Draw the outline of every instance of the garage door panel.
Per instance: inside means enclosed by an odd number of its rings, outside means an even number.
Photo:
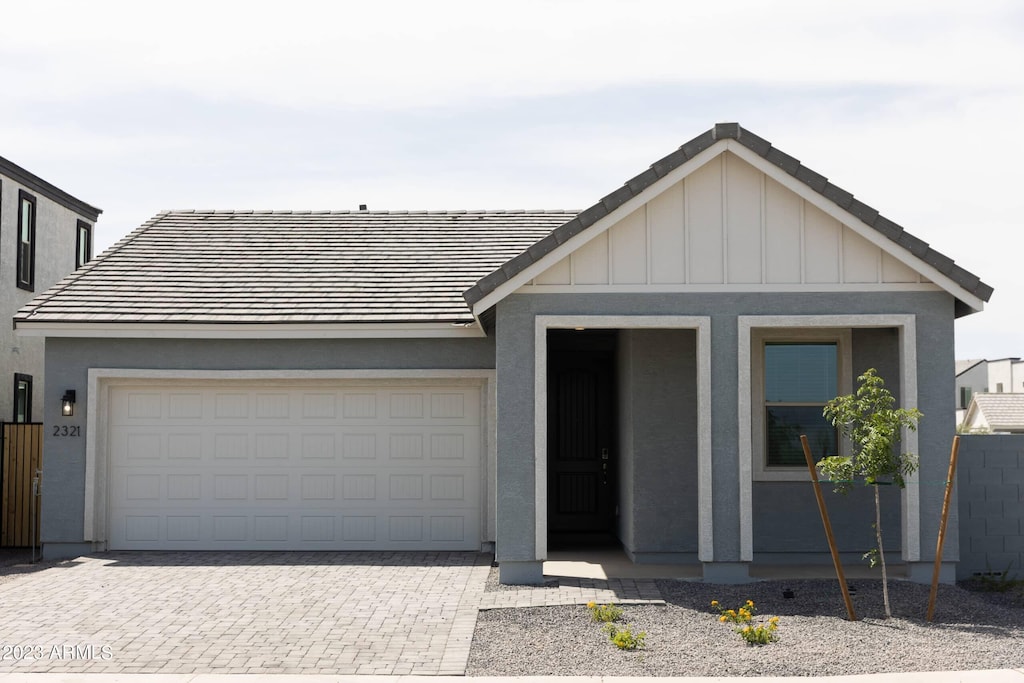
[[[471,468],[432,468],[428,474],[418,472],[384,471],[372,467],[329,469],[306,470],[301,473],[289,471],[261,470],[242,472],[228,469],[208,470],[186,473],[165,469],[116,468],[111,477],[111,499],[122,501],[159,501],[171,508],[180,507],[179,501],[218,504],[228,500],[266,503],[295,501],[327,501],[351,504],[366,500],[370,504],[389,505],[399,501],[416,500],[427,506],[439,503],[451,505],[454,500],[470,508],[475,507],[480,496],[479,473]]]
[[[442,511],[425,515],[416,509],[396,510],[386,514],[338,514],[329,510],[291,511],[287,514],[240,515],[199,509],[192,514],[139,510],[128,511],[112,526],[112,532],[136,550],[187,549],[205,550],[226,549],[294,549],[298,543],[304,549],[316,548],[350,550],[413,549],[475,550],[479,545],[479,532],[460,510]]]
[[[468,457],[475,465],[480,448],[480,426],[454,427],[445,425],[426,427],[405,426],[355,430],[341,427],[330,430],[321,427],[309,430],[299,428],[275,429],[231,426],[218,428],[214,433],[201,433],[195,426],[171,428],[153,424],[122,429],[110,442],[111,454],[114,462],[128,462],[136,460],[185,461],[229,461],[248,460],[290,462],[304,460],[464,460]]]
[[[475,549],[480,546],[481,466],[480,388],[461,386],[326,387],[322,386],[286,388],[191,386],[176,388],[115,388],[111,391],[110,450],[110,545],[116,549]]]

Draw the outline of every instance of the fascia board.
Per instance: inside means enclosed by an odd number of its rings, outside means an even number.
[[[469,338],[486,336],[477,323],[461,324],[438,323],[364,324],[172,324],[150,323],[73,323],[20,321],[16,325],[15,334],[24,337],[123,338],[196,338],[219,339],[304,339],[381,338]]]

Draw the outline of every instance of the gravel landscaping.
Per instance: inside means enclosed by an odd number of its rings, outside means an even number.
[[[624,619],[634,630],[646,631],[646,649],[620,652],[583,606],[487,610],[479,614],[466,675],[539,675],[800,676],[1024,667],[1024,602],[1010,595],[969,591],[955,586],[940,586],[934,622],[924,621],[930,587],[901,581],[890,581],[893,618],[885,621],[879,580],[850,581],[860,622],[847,622],[841,594],[835,580],[769,581],[739,586],[728,586],[669,580],[657,582],[667,606],[624,606]],[[737,608],[748,599],[755,601],[758,621],[779,615],[778,642],[763,646],[749,646],[726,624],[721,623],[709,602],[716,599],[725,607]],[[786,588],[794,592],[791,600],[782,596]]]

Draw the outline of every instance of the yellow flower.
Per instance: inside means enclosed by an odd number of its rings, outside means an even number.
[[[751,607],[755,606],[754,605],[754,602],[748,599],[746,602],[746,606]]]
[[[722,615],[719,619],[719,621],[723,623],[727,621],[727,617],[724,615]]]
[[[716,607],[720,604],[719,603],[717,600],[712,600],[711,602],[711,606]]]
[[[727,611],[727,614],[731,616],[736,616],[736,611],[731,609]]]
[[[778,616],[774,616],[769,619],[770,624],[771,623],[778,623],[779,619],[779,617]]]
[[[591,601],[587,603],[587,607],[591,609],[592,609],[596,606],[595,602]]]
[[[751,629],[751,627],[749,626],[747,626],[742,629],[743,634],[744,633],[749,633]]]

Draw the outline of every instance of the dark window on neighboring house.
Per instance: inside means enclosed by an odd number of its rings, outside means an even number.
[[[1004,389],[1003,387],[1003,383],[997,383],[996,386],[996,393],[1003,393]]]
[[[36,198],[20,189],[19,194],[17,248],[16,279],[17,287],[34,292],[35,239],[36,227]]]
[[[965,387],[960,387],[960,408],[966,409],[970,403],[972,396],[972,391],[971,387]]]
[[[84,221],[78,221],[77,226],[76,253],[75,269],[79,268],[92,259],[92,226]]]
[[[765,412],[766,466],[798,466],[806,463],[798,436],[807,435],[813,453],[818,457],[838,454],[838,437],[836,429],[822,416],[824,404],[836,396],[838,384],[838,344],[833,342],[789,343],[766,342],[765,347]]]
[[[14,376],[14,381],[13,422],[18,423],[26,423],[31,422],[32,392],[32,376],[23,374],[17,373]]]

